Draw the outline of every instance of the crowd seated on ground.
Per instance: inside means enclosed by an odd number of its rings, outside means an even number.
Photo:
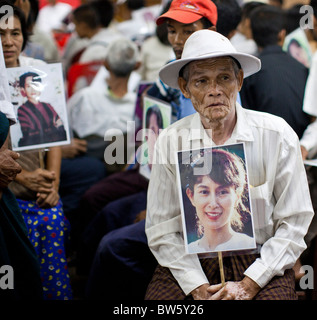
[[[314,158],[317,152],[317,110],[314,87],[317,62],[317,1],[270,1],[214,0],[211,7],[217,10],[216,16],[209,13],[210,4],[205,7],[197,20],[185,22],[175,19],[170,10],[172,2],[189,6],[211,1],[151,0],[92,0],[84,3],[66,4],[55,0],[43,7],[39,0],[15,0],[22,34],[20,50],[13,64],[5,48],[14,48],[16,44],[9,34],[0,28],[4,59],[7,68],[28,65],[44,65],[48,63],[61,63],[64,77],[65,102],[70,126],[71,144],[51,148],[44,156],[45,166],[40,170],[39,154],[23,153],[18,161],[22,169],[11,185],[29,232],[28,236],[38,258],[45,299],[128,299],[121,289],[129,281],[132,286],[138,286],[134,299],[143,299],[158,262],[148,247],[145,229],[149,181],[140,174],[137,160],[132,166],[128,160],[135,158],[140,143],[128,123],[136,120],[136,108],[139,84],[152,82],[150,89],[143,93],[170,104],[172,108],[172,123],[196,112],[192,103],[180,90],[168,86],[159,79],[159,70],[171,61],[180,59],[185,42],[189,35],[200,29],[216,30],[228,38],[238,52],[255,55],[262,61],[262,71],[246,79],[237,100],[244,108],[267,112],[283,117],[298,135],[303,160]],[[299,268],[304,264],[313,264],[317,231],[315,217],[309,228],[305,239],[307,247],[294,266],[297,288],[300,292],[299,281],[303,275]],[[46,203],[43,195],[33,193],[39,189],[25,182],[31,172],[35,178],[45,175],[51,193],[56,193],[56,201],[48,202],[43,215],[38,201]],[[125,160],[118,165],[106,163],[104,150],[120,140]],[[302,15],[298,11],[303,3],[313,6],[314,15],[310,17],[315,23],[313,29],[298,30]],[[58,248],[62,251],[61,260],[50,263],[47,255],[56,253],[44,239],[52,234],[42,230],[56,228]],[[317,182],[315,166],[305,166],[314,211],[317,206],[316,198]],[[117,285],[112,297],[101,289],[104,283]],[[51,280],[57,276],[51,270],[46,271],[49,263],[57,270],[64,268],[54,286]],[[293,51],[285,44],[295,39],[302,46]],[[310,290],[304,293],[306,299],[317,298]],[[38,232],[43,240],[39,249]],[[122,142],[118,137],[119,129],[122,134]],[[53,216],[60,225],[57,229]],[[119,281],[116,275],[124,274]],[[273,87],[268,90],[268,81]],[[277,68],[271,67],[277,62]]]

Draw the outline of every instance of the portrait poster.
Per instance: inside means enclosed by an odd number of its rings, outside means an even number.
[[[239,251],[255,249],[256,245],[250,198],[246,160],[243,142],[229,145],[200,149],[180,151],[176,153],[176,162],[178,187],[183,227],[184,240],[187,254],[211,254],[217,252],[230,252],[237,255]]]
[[[294,58],[308,68],[310,68],[312,59],[312,53],[309,42],[308,43],[307,37],[304,31],[300,28],[298,28],[286,36],[283,45],[283,50],[288,53]]]
[[[142,130],[143,120],[143,105],[144,101],[143,97],[146,95],[146,91],[153,86],[154,83],[150,81],[140,81],[138,86],[136,90],[137,90],[137,97],[135,107],[134,119],[135,123],[136,133],[136,135],[141,128]]]
[[[150,178],[151,166],[153,157],[154,145],[159,134],[165,128],[170,125],[171,121],[171,106],[167,103],[161,100],[153,98],[148,96],[144,96],[143,101],[142,141],[142,145],[139,147],[140,151],[138,162],[140,163],[139,172],[143,176],[148,179]]]
[[[65,145],[70,143],[70,134],[65,95],[64,82],[61,63],[55,63],[35,67],[31,66],[11,68],[7,70],[11,99],[17,119],[17,123],[10,127],[10,132],[13,151],[19,151],[48,148],[55,146]]]

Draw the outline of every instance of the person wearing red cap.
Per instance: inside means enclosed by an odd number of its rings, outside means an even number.
[[[167,24],[168,36],[168,40],[172,47],[175,54],[176,59],[180,59],[185,42],[190,35],[196,31],[203,29],[208,29],[216,31],[216,26],[218,18],[218,14],[217,7],[213,1],[209,0],[175,0],[170,3],[170,8],[156,20],[157,25],[165,23]],[[159,78],[150,90],[148,90],[147,94],[165,101],[171,103],[172,106],[173,120],[177,120],[195,112],[190,100],[183,97],[180,91],[166,86]]]
[[[165,18],[169,18],[185,24],[190,24],[195,22],[199,20],[203,17],[207,18],[214,26],[217,24],[217,7],[212,1],[200,0],[185,1],[183,0],[174,0],[171,4],[170,9],[164,14],[159,17],[156,22],[158,25],[164,22]]]

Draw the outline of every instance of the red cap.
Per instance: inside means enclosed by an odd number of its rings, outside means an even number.
[[[217,8],[215,4],[210,0],[173,0],[170,7],[168,11],[160,16],[156,21],[156,24],[159,25],[163,23],[167,17],[169,18],[185,24],[189,24],[194,22],[202,18],[202,17],[206,17],[214,26],[216,26],[218,14],[217,13]]]

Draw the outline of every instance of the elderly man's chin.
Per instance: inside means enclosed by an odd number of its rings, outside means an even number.
[[[220,121],[226,118],[229,112],[229,109],[222,107],[213,107],[209,108],[206,108],[203,113],[203,117],[205,118],[207,122],[215,122]]]

